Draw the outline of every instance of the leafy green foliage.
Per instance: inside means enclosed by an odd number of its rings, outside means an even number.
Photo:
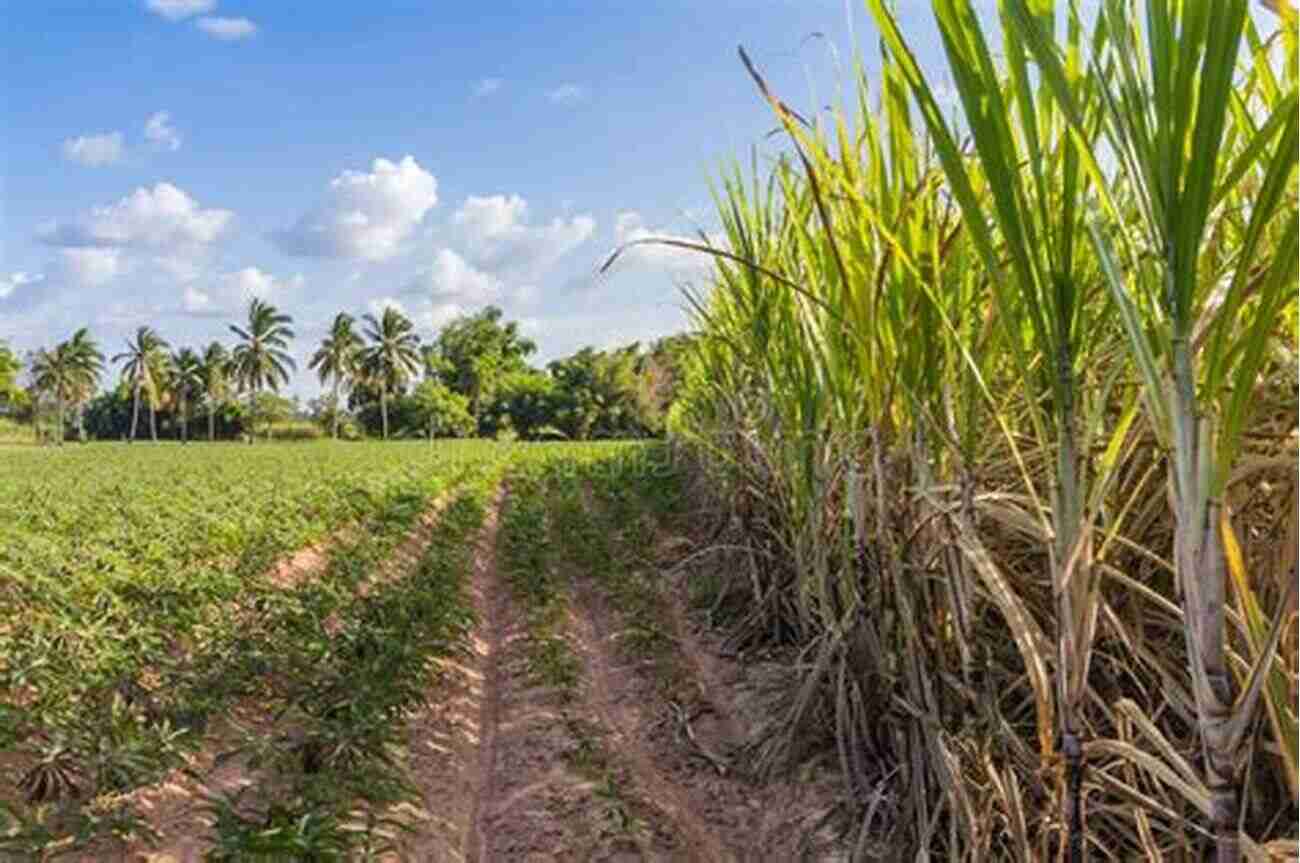
[[[518,322],[503,321],[503,313],[498,307],[488,306],[478,313],[458,317],[443,328],[426,356],[427,370],[451,389],[467,397],[471,414],[477,423],[505,376],[526,370],[525,358],[536,350],[535,344],[520,334]]]
[[[363,319],[366,325],[365,336],[369,343],[360,353],[359,368],[370,386],[379,390],[382,436],[386,441],[389,433],[388,414],[388,397],[390,393],[399,391],[420,367],[419,339],[414,330],[414,324],[399,310],[390,305],[386,307],[379,319],[369,313]]]
[[[155,413],[162,394],[166,362],[166,352],[170,345],[151,327],[140,326],[133,338],[127,340],[127,350],[112,357],[111,363],[123,363],[121,373],[123,381],[129,382],[132,393],[132,407],[130,431],[130,440],[136,440],[141,395],[147,396],[150,413],[150,428],[152,440],[157,440]]]
[[[468,408],[468,399],[464,396],[454,392],[436,380],[426,380],[416,386],[409,399],[415,405],[415,426],[427,429],[428,437],[466,437],[474,432],[474,424]]]
[[[37,449],[16,452],[0,469],[0,517],[8,527],[0,552],[0,599],[19,613],[0,626],[0,749],[16,751],[24,769],[10,779],[34,807],[48,800],[62,825],[88,816],[83,801],[132,789],[176,765],[234,698],[276,694],[297,736],[293,747],[273,746],[275,764],[317,762],[335,787],[354,788],[350,776],[381,796],[399,793],[387,754],[402,706],[420,695],[428,651],[448,649],[469,619],[456,587],[470,546],[464,541],[482,517],[482,491],[509,450],[494,445],[445,443],[436,448],[313,446],[253,450],[229,447],[127,449],[103,444],[58,454]],[[463,482],[474,493],[450,508],[417,575],[358,597],[357,586],[386,562],[435,493]],[[325,571],[294,590],[276,582],[274,564],[289,552],[326,537],[348,523],[357,531],[331,551]],[[343,626],[336,640],[321,625],[331,615]]]
[[[296,369],[296,363],[288,352],[288,343],[295,335],[291,328],[292,317],[279,311],[275,306],[256,298],[250,301],[247,326],[230,325],[230,331],[241,340],[231,353],[229,370],[232,376],[247,396],[251,418],[248,437],[250,444],[253,439],[252,428],[257,417],[256,398],[266,387],[277,393],[280,386],[288,381],[290,371]]]
[[[16,399],[19,391],[18,380],[22,365],[18,357],[7,343],[0,342],[0,404],[11,403]]]

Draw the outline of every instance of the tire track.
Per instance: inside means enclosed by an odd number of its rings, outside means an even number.
[[[583,578],[578,586],[572,620],[589,690],[587,697],[588,704],[610,736],[613,746],[630,768],[643,796],[672,822],[683,842],[682,859],[704,863],[727,863],[739,859],[718,833],[696,814],[696,808],[686,791],[668,778],[656,766],[654,756],[640,742],[643,720],[634,707],[627,706],[627,683],[619,679],[610,645],[609,612],[587,579]]]
[[[486,859],[488,844],[486,827],[492,804],[499,794],[497,768],[497,742],[501,717],[502,687],[501,654],[505,644],[506,596],[497,565],[496,552],[501,502],[504,494],[499,492],[489,512],[475,561],[472,590],[477,618],[481,623],[481,633],[475,633],[476,651],[482,664],[483,683],[477,731],[478,745],[477,772],[469,825],[463,847],[463,858],[470,863],[481,863]]]

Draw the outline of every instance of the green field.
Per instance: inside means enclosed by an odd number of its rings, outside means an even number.
[[[570,500],[579,479],[605,489],[611,477],[656,477],[652,449],[640,444],[519,444],[444,441],[428,444],[143,445],[101,444],[64,448],[9,448],[0,462],[0,601],[6,610],[0,631],[0,839],[0,850],[33,853],[153,837],[134,793],[187,765],[238,717],[255,716],[254,727],[236,733],[257,746],[257,764],[293,761],[299,781],[293,792],[280,787],[286,769],[270,767],[267,795],[301,816],[329,821],[359,803],[388,806],[408,795],[406,780],[390,756],[406,711],[425,697],[427,662],[457,651],[475,617],[465,594],[472,541],[504,477],[525,485],[536,475],[566,483]],[[217,795],[210,805],[231,819],[221,836],[242,836],[234,804]]]

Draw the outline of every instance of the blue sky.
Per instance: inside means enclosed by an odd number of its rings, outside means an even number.
[[[3,2],[5,74],[0,223],[0,337],[22,351],[65,338],[76,326],[89,325],[110,352],[139,324],[155,325],[174,346],[223,338],[251,296],[262,296],[296,316],[298,358],[309,355],[335,311],[362,313],[396,302],[415,319],[426,339],[449,317],[493,302],[524,323],[546,361],[589,344],[600,346],[669,334],[684,325],[678,284],[700,278],[700,264],[685,254],[644,247],[599,281],[594,268],[621,239],[712,228],[708,178],[724,160],[780,147],[765,136],[773,122],[735,56],[742,43],[787,100],[802,107],[831,101],[852,55],[851,28],[869,58],[875,42],[860,3],[840,0],[571,0],[528,3],[383,0],[307,4],[250,0],[50,0],[28,3]],[[928,16],[909,10],[903,25],[920,38],[922,61],[939,71]],[[316,382],[303,372],[292,389],[313,395]]]

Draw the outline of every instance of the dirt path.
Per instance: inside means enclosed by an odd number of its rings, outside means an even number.
[[[423,809],[413,835],[401,844],[400,852],[387,856],[388,861],[456,861],[472,859],[480,841],[481,800],[492,792],[485,785],[491,775],[499,705],[499,656],[503,639],[500,623],[505,619],[499,606],[503,591],[497,571],[495,554],[502,497],[500,491],[489,507],[475,545],[469,591],[477,623],[461,656],[439,661],[432,674],[427,705],[410,718],[407,730],[407,767],[417,783]]]
[[[477,614],[482,622],[482,638],[475,639],[476,650],[482,650],[483,674],[483,691],[479,713],[479,748],[476,779],[469,826],[464,844],[464,858],[471,863],[480,863],[484,858],[488,840],[485,829],[488,818],[488,805],[498,797],[497,748],[501,712],[502,682],[501,654],[506,640],[507,598],[497,568],[495,555],[499,501],[493,509],[492,520],[484,537],[483,562],[475,561],[474,600]]]
[[[803,777],[800,782],[754,783],[743,777],[730,758],[750,733],[739,688],[744,673],[719,654],[717,642],[694,626],[680,595],[686,586],[680,578],[659,582],[669,657],[638,655],[623,645],[626,623],[597,574],[566,569],[566,561],[550,560],[564,595],[563,642],[574,663],[574,680],[548,686],[539,670],[537,630],[530,630],[530,611],[513,596],[496,558],[500,511],[510,503],[498,494],[478,540],[470,589],[478,620],[463,656],[438,668],[427,708],[409,726],[409,768],[421,787],[422,809],[418,834],[386,860],[503,863],[538,861],[689,861],[719,863],[845,859],[817,827],[836,799],[834,780]],[[671,679],[664,679],[665,661],[672,666]]]
[[[724,836],[725,825],[700,814],[709,811],[701,807],[702,797],[665,770],[659,754],[648,744],[646,731],[655,719],[645,709],[657,706],[652,691],[654,684],[639,673],[636,661],[618,664],[613,645],[616,634],[614,618],[589,579],[581,578],[573,614],[574,629],[587,678],[586,701],[611,739],[610,744],[628,764],[638,791],[668,819],[681,841],[677,859],[696,861],[700,863],[726,863],[740,859],[735,849],[741,838]]]
[[[499,570],[496,555],[500,507],[504,496],[499,494],[488,514],[476,548],[470,591],[478,621],[464,657],[439,669],[428,709],[409,726],[409,767],[419,782],[426,818],[417,836],[389,859],[393,861],[501,861],[590,859],[593,842],[584,825],[583,806],[589,805],[596,785],[572,766],[572,753],[583,748],[564,691],[539,685],[529,661],[530,642],[526,612],[516,604]]]

